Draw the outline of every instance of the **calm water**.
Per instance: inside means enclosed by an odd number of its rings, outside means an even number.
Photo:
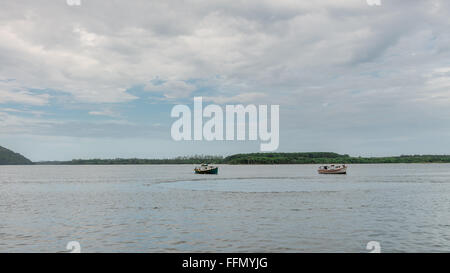
[[[249,166],[220,166],[219,175],[205,176],[192,174],[192,165],[140,166],[0,166],[0,252],[64,252],[69,241],[79,241],[83,252],[368,252],[365,248],[368,241],[380,241],[382,252],[450,252],[450,164],[396,164],[392,165],[351,165],[348,175],[337,176],[317,175],[315,165]]]

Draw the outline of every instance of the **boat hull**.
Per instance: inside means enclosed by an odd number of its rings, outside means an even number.
[[[333,170],[327,169],[322,169],[318,170],[318,173],[321,174],[346,174],[346,172],[347,168],[345,166],[344,168],[336,169],[331,169]]]
[[[196,174],[218,174],[218,167],[210,169],[207,170],[203,170],[197,169],[194,170]]]

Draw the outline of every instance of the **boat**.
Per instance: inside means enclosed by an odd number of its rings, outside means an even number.
[[[320,166],[318,170],[318,173],[321,174],[346,174],[347,170],[347,166],[345,164],[343,165],[337,165],[331,164],[333,165],[328,165]]]
[[[203,164],[200,166],[195,168],[194,170],[196,174],[218,174],[218,168],[217,166],[213,166],[208,164]]]

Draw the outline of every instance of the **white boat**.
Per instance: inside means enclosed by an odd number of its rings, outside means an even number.
[[[318,173],[321,174],[346,174],[347,170],[347,166],[345,164],[341,165],[337,164],[339,165],[331,164],[333,165],[328,165],[320,166],[318,170]]]

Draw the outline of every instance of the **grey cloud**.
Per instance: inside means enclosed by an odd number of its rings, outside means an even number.
[[[128,88],[138,85],[147,86],[147,91],[164,93],[168,101],[188,98],[198,86],[206,90],[204,96],[211,101],[229,101],[233,99],[251,98],[251,102],[280,104],[285,109],[283,117],[284,127],[294,131],[300,128],[320,132],[327,124],[327,120],[338,117],[329,132],[321,137],[322,142],[328,142],[340,128],[346,128],[348,136],[366,136],[376,132],[383,133],[383,139],[400,139],[415,129],[445,133],[450,121],[441,117],[450,115],[449,75],[435,72],[448,68],[450,33],[449,29],[450,2],[441,0],[431,1],[406,0],[386,1],[379,7],[369,7],[364,0],[337,1],[333,0],[311,1],[117,1],[84,0],[81,7],[69,7],[62,1],[4,1],[4,8],[0,12],[0,79],[15,79],[22,89],[14,99],[26,104],[26,88],[51,89],[72,94],[73,103],[81,101],[101,103],[125,103],[139,98],[126,92]],[[169,83],[160,87],[147,84],[156,77],[166,79]],[[54,134],[77,131],[61,126]],[[1,91],[12,97],[13,88],[9,87]],[[427,124],[427,120],[440,120],[440,126],[436,123]],[[198,79],[195,83],[185,83],[192,79]],[[139,131],[138,126],[127,131]]]

